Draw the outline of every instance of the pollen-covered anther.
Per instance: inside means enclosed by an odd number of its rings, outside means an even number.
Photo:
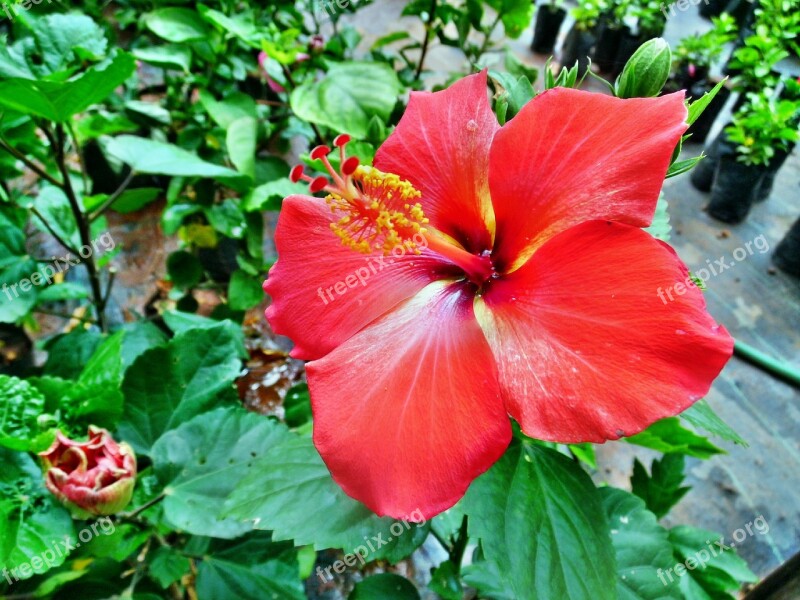
[[[342,216],[331,224],[331,229],[339,237],[343,244],[361,253],[382,252],[385,256],[412,253],[419,254],[424,243],[425,226],[428,222],[418,201],[421,195],[410,183],[393,174],[384,173],[371,167],[358,166],[351,175],[349,189],[332,191],[325,199],[334,214]]]

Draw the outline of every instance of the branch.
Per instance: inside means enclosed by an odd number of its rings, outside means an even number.
[[[124,193],[134,177],[134,172],[132,169],[117,189],[92,213],[87,217],[90,223],[96,220]]]
[[[78,251],[70,246],[66,241],[62,239],[58,233],[51,226],[35,206],[31,206],[30,209],[33,214],[40,220],[51,236],[53,236],[60,245],[75,255],[79,255]]]
[[[0,149],[4,150],[22,162],[27,167],[41,178],[46,180],[57,187],[63,188],[63,184],[47,172],[41,167],[32,161],[22,153],[17,150],[8,144],[4,139],[0,138]]]

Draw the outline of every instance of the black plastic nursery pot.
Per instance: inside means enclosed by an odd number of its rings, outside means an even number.
[[[589,65],[589,57],[596,40],[592,32],[579,29],[573,26],[566,38],[561,54],[560,65],[564,67],[571,68],[577,61],[579,66],[579,77],[583,75],[587,70]]]
[[[675,78],[679,83],[681,88],[690,91],[696,84],[704,83],[708,80],[709,72],[709,68],[706,66],[700,66],[689,64],[682,64],[677,70]]]
[[[775,178],[779,171],[794,149],[795,144],[793,144],[787,149],[778,149],[767,167],[756,198],[756,202],[761,202],[766,200],[771,194]]]
[[[689,128],[687,132],[691,135],[690,141],[703,143],[705,141],[715,121],[731,95],[731,91],[728,88],[722,87],[703,112],[693,124]],[[697,100],[702,97],[705,93],[713,89],[715,83],[700,82],[692,86],[689,90],[689,95],[692,99]]]
[[[711,190],[717,166],[721,156],[733,156],[735,152],[735,145],[729,142],[723,131],[703,150],[706,156],[691,170],[690,181],[693,186],[700,191],[707,192]]]
[[[548,4],[539,6],[536,17],[534,28],[534,34],[531,48],[533,52],[544,54],[550,54],[553,52],[560,28],[566,16],[566,10],[562,8],[552,6]]]
[[[593,62],[599,67],[600,71],[605,73],[613,71],[617,69],[616,60],[620,42],[624,33],[629,32],[629,28],[612,21],[605,21],[599,26],[597,40],[594,50],[593,57]]]
[[[714,179],[711,198],[707,211],[710,216],[722,222],[733,224],[740,223],[745,219],[757,197],[758,191],[765,172],[763,167],[745,164],[739,161],[736,156],[726,155],[720,157]]]
[[[800,218],[793,225],[777,247],[773,255],[773,263],[783,271],[798,277],[800,277]]]

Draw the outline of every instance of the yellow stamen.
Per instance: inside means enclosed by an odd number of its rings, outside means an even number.
[[[368,254],[376,250],[387,256],[396,248],[401,248],[405,252],[421,253],[420,246],[425,244],[425,225],[428,221],[418,200],[422,195],[410,183],[393,174],[388,174],[371,167],[360,166],[352,173],[351,184],[347,188],[331,191],[325,200],[334,215],[341,215],[339,219],[331,223],[330,227],[345,245],[359,252]]]

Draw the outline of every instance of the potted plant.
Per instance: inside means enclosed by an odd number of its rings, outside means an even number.
[[[666,22],[668,11],[664,4],[655,0],[631,0],[627,7],[627,16],[636,21],[636,28],[623,31],[620,39],[616,57],[614,62],[617,69],[621,69],[640,46],[649,39],[660,37],[663,33]]]
[[[747,103],[734,115],[732,124],[725,129],[726,136],[737,146],[734,155],[720,155],[715,177],[708,212],[713,218],[730,223],[739,223],[745,218],[757,196],[765,172],[778,150],[784,149],[797,140],[798,133],[794,123],[800,105],[797,101],[775,98],[763,94],[749,94]]]
[[[553,52],[556,40],[561,26],[566,16],[566,10],[563,6],[563,0],[550,0],[549,2],[541,4],[538,7],[534,28],[534,34],[531,46],[533,52],[544,54],[549,54]]]
[[[712,18],[713,28],[705,33],[684,37],[677,46],[674,53],[674,77],[681,89],[689,90],[694,84],[708,80],[712,65],[718,60],[726,45],[736,37],[737,29],[735,20],[729,14],[722,14],[721,16]]]
[[[612,72],[617,68],[616,61],[620,43],[623,36],[630,29],[623,23],[628,7],[628,0],[612,0],[611,4],[601,17],[597,35],[597,40],[592,58],[594,62],[602,72]]]
[[[594,33],[603,8],[602,0],[580,0],[578,6],[573,8],[572,12],[575,22],[566,39],[562,49],[560,62],[562,67],[570,67],[577,62],[579,77],[583,75],[588,68],[590,55],[596,40]]]
[[[735,154],[735,144],[729,140],[724,130],[722,130],[711,143],[706,146],[703,153],[705,157],[691,170],[690,181],[694,187],[700,191],[705,192],[711,191],[715,173],[721,156],[726,155],[730,156]]]
[[[796,142],[790,142],[786,148],[778,148],[773,159],[768,166],[760,187],[758,196],[755,200],[758,202],[766,200],[771,193],[775,178],[780,169],[789,157],[796,146]],[[783,88],[779,96],[782,99],[800,103],[800,79],[788,78],[783,82]],[[799,110],[790,124],[796,129],[800,126],[800,112]]]

